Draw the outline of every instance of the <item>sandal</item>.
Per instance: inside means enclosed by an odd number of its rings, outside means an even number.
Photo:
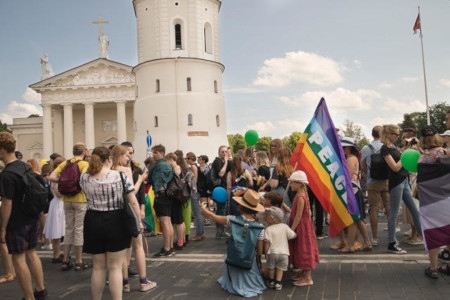
[[[447,263],[447,265],[440,267],[438,267],[438,272],[448,275],[450,275],[450,267]]]
[[[15,278],[15,274],[11,273],[3,275],[0,278],[0,284],[1,284],[13,281]]]
[[[312,286],[313,284],[313,280],[311,278],[307,279],[308,278],[303,278],[301,279],[292,283],[294,284],[292,285],[301,287],[304,286]]]
[[[197,235],[189,239],[191,241],[200,241],[204,239],[204,235]]]
[[[338,253],[346,254],[355,253],[355,251],[354,247],[350,246],[347,246],[338,250]]]
[[[63,261],[62,263],[61,270],[64,271],[70,270],[74,265],[73,264],[70,260],[66,262]]]
[[[373,249],[372,245],[368,244],[364,244],[362,248],[360,248],[360,251],[368,251],[368,252],[373,250]]]
[[[63,254],[62,254],[57,258],[52,258],[51,262],[54,264],[58,263],[62,263],[64,258]]]
[[[92,268],[92,264],[91,263],[87,263],[83,262],[81,263],[75,263],[75,267],[74,270],[77,271],[81,271],[87,269]]]

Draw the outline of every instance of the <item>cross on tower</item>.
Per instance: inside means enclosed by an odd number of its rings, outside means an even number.
[[[105,24],[110,22],[102,19],[102,15],[100,13],[98,20],[91,22],[94,24],[98,24],[99,28],[99,36],[101,36],[102,32],[102,24]]]

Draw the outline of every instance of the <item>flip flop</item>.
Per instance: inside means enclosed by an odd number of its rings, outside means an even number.
[[[200,241],[204,239],[204,236],[202,235],[197,235],[188,240],[193,241]]]
[[[293,282],[293,285],[296,286],[302,287],[303,286],[312,286],[313,284],[313,280],[311,279],[307,279],[303,278],[303,279],[296,281]]]

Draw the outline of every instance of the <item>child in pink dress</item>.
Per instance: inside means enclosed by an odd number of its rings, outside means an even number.
[[[311,219],[311,215],[309,201],[307,191],[307,186],[308,182],[306,174],[302,171],[294,171],[289,178],[291,191],[297,192],[293,202],[289,221],[289,225],[293,231],[297,234],[297,238],[289,241],[290,261],[294,266],[294,267],[303,270],[294,279],[293,285],[297,286],[308,286],[313,285],[311,271],[315,268],[315,264],[319,262],[319,254],[314,225]]]

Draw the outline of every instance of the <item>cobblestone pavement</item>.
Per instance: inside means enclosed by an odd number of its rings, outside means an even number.
[[[387,254],[387,231],[383,230],[387,223],[380,223],[379,244],[372,252],[361,252],[353,254],[339,254],[328,247],[337,240],[329,238],[318,241],[320,250],[320,263],[313,272],[314,285],[309,287],[294,287],[290,281],[291,271],[285,273],[282,291],[267,290],[255,299],[424,299],[450,299],[450,276],[440,275],[438,280],[425,277],[424,268],[428,266],[428,257],[422,245],[412,246],[402,243],[401,246],[409,253],[404,255]],[[221,290],[216,281],[221,275],[224,255],[226,249],[225,240],[215,239],[215,226],[207,226],[205,230],[206,239],[196,242],[191,242],[182,250],[176,251],[176,255],[166,258],[153,259],[147,256],[147,277],[159,285],[153,290],[143,293],[139,291],[139,282],[137,278],[130,278],[131,292],[124,294],[124,299],[242,299]],[[59,264],[51,264],[51,251],[38,250],[39,255],[42,259],[46,285],[49,292],[49,299],[90,299],[90,270],[76,272],[72,270],[61,272]],[[0,285],[0,299],[21,299],[22,295],[17,281]],[[147,237],[151,254],[157,252],[162,244],[162,236]],[[103,299],[110,299],[108,288],[105,286]],[[404,237],[401,233],[396,234],[401,241]],[[196,230],[192,229],[192,237]]]

